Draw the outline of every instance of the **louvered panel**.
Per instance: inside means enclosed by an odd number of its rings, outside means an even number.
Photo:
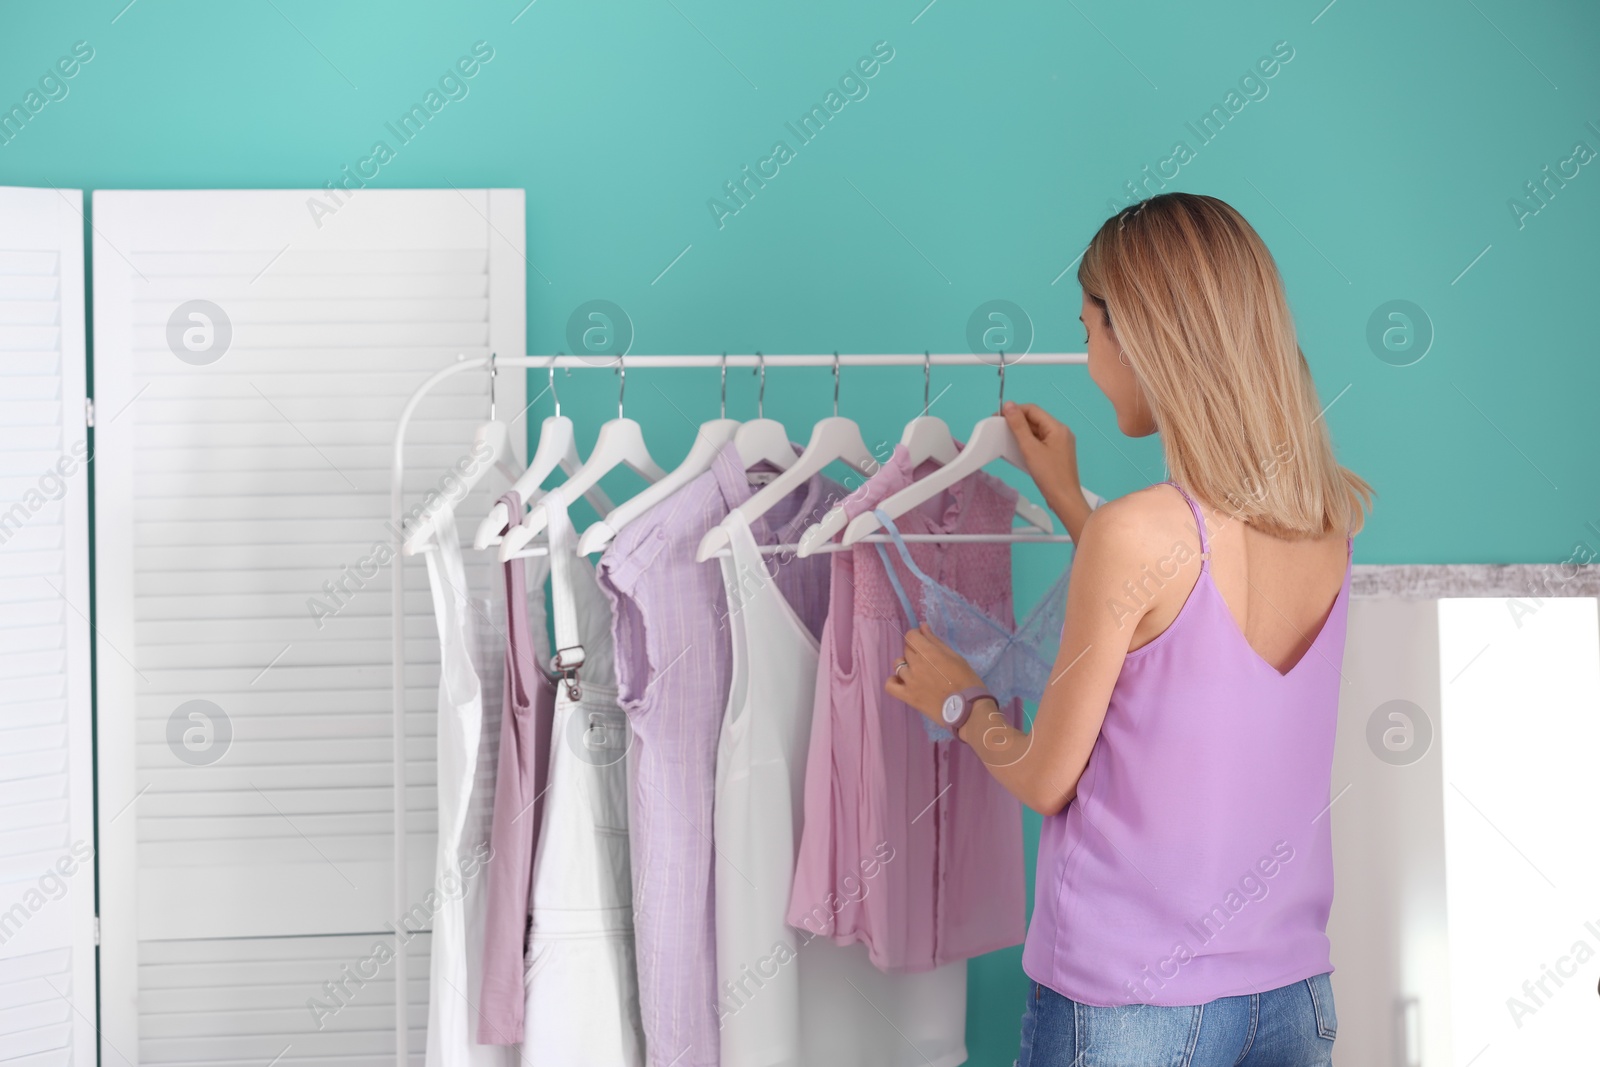
[[[47,349],[57,344],[60,337],[60,328],[54,324],[21,323],[8,326],[6,331],[9,335],[9,348],[26,350]]]
[[[340,330],[356,331],[363,327],[386,328],[398,323],[446,327],[454,325],[470,336],[485,336],[488,310],[486,287],[473,297],[444,297],[426,290],[426,276],[411,294],[388,294],[380,299],[345,296],[330,298],[317,291],[300,298],[287,294],[272,296],[241,291],[228,297],[229,314],[235,328],[235,338],[240,350],[280,346],[259,344],[253,329],[288,328],[283,325],[323,325]],[[173,300],[181,301],[186,282],[177,285],[157,284],[150,294],[135,302],[135,345],[146,351],[164,351],[164,330]],[[477,261],[465,260],[461,266],[462,272],[487,278],[487,250]],[[340,335],[313,329],[307,334],[324,344]],[[355,344],[372,345],[370,337],[356,336]],[[281,266],[284,271],[294,271],[293,263]],[[426,268],[426,259],[416,264],[416,269]]]
[[[35,427],[40,428],[47,434],[60,428],[63,413],[57,397],[51,397],[42,403],[36,400],[18,400],[8,396],[6,400],[0,400],[0,419],[4,419],[6,425],[24,430]]]
[[[372,268],[383,264],[345,262],[346,274],[318,274],[305,270],[295,255],[279,259],[267,272],[251,279],[247,273],[258,261],[210,259],[198,254],[185,254],[175,265],[179,270],[186,266],[202,266],[217,273],[167,274],[151,280],[151,299],[163,299],[187,293],[202,285],[223,296],[256,299],[288,299],[357,300],[368,298],[390,300],[415,297],[438,298],[486,298],[489,292],[481,276],[471,274],[472,252],[463,256],[440,259],[428,255],[405,263],[404,273],[380,272]],[[333,262],[325,256],[309,265]],[[280,264],[290,269],[284,273],[274,269]],[[163,257],[151,260],[159,266]]]
[[[142,477],[153,499],[184,500],[185,494],[202,493],[221,502],[239,495],[252,504],[264,497],[287,497],[304,494],[320,496],[350,496],[349,486],[332,470],[270,469],[241,471],[150,473]],[[408,497],[418,497],[433,486],[438,474],[430,476],[418,471],[405,474],[404,485]],[[448,457],[446,463],[458,457]]]
[[[523,233],[520,191],[382,192],[369,190],[317,230],[308,222],[304,192],[96,193],[96,385],[102,465],[97,475],[101,661],[102,848],[106,867],[128,891],[102,901],[105,1041],[139,1051],[139,1062],[268,1062],[292,1042],[281,1063],[393,1061],[393,1008],[365,999],[304,1044],[295,1037],[308,992],[287,1000],[266,976],[244,979],[233,999],[197,979],[186,1002],[147,986],[182,946],[197,975],[253,945],[317,945],[392,926],[391,568],[374,562],[395,540],[389,524],[391,442],[404,404],[423,379],[459,358],[524,352],[522,254],[499,235]],[[405,567],[408,850],[413,901],[432,885],[438,642],[424,568],[418,560]],[[419,502],[470,449],[473,431],[489,413],[486,374],[454,377],[419,407],[408,435],[406,499]],[[499,375],[497,410],[519,412],[524,402],[523,375]],[[487,508],[493,477],[458,511],[467,534]],[[487,554],[469,553],[469,581],[486,590],[493,565]],[[227,336],[226,350],[198,352],[208,342]],[[205,319],[186,317],[198,300]]]
[[[256,444],[284,443],[303,448],[311,442],[346,443],[318,432],[325,427],[356,426],[374,422],[393,428],[408,393],[401,378],[391,377],[394,395],[330,394],[320,392],[308,395],[298,390],[308,387],[304,381],[263,390],[254,378],[210,381],[188,396],[185,389],[163,382],[165,388],[142,399],[130,417],[151,426],[192,425],[201,434],[213,424],[258,428],[263,437]],[[485,407],[482,393],[475,395],[430,395],[429,412],[433,420],[446,422],[483,417]],[[287,430],[291,437],[270,430]],[[375,388],[371,382],[362,388]]]
[[[145,1065],[257,1065],[285,1063],[321,1067],[393,1067],[395,979],[392,964],[385,966],[379,945],[387,949],[394,939],[374,933],[333,937],[147,943],[140,946],[141,1025],[135,1062]],[[427,992],[428,934],[418,935],[410,944],[411,1061],[420,1065],[424,1057]]]
[[[136,471],[141,477],[175,473],[206,473],[243,474],[310,470],[303,456],[285,449],[277,452],[258,450],[252,455],[252,466],[239,467],[240,457],[226,451],[199,451],[176,447],[162,448],[152,445],[143,449],[136,458]],[[439,470],[460,457],[460,442],[439,443],[408,443],[408,460],[421,471]],[[348,462],[341,469],[387,469],[390,457],[388,446],[342,445],[341,457]],[[407,471],[408,481],[413,472]]]
[[[85,423],[84,280],[81,192],[0,188],[0,1064],[67,1064],[93,1057],[95,1012],[94,909],[87,495],[89,445]]]
[[[264,615],[277,615],[305,610],[306,597],[299,594],[264,592],[254,583],[244,582],[219,584],[191,595],[151,596],[145,619],[154,621],[173,618],[188,619],[232,618],[236,610],[236,593],[251,593],[250,599]],[[386,608],[379,608],[377,601],[386,599],[388,585],[370,587],[379,593],[377,597],[351,602],[341,613],[343,617],[388,616]],[[408,613],[428,611],[427,591],[411,591],[409,581],[405,602]],[[258,582],[281,580],[276,572],[254,572]]]
[[[152,447],[173,449],[190,448],[197,444],[212,448],[240,448],[270,451],[273,447],[292,451],[307,469],[316,469],[309,464],[320,459],[325,467],[343,447],[369,445],[385,425],[392,431],[394,423],[383,424],[380,419],[361,422],[326,422],[316,428],[327,436],[316,439],[316,448],[309,462],[303,450],[309,447],[308,441],[280,418],[275,422],[250,421],[239,424],[154,425],[145,428],[144,433]],[[422,419],[413,428],[417,445],[448,445],[455,449],[453,459],[462,458],[461,443],[449,436],[458,427],[453,423]],[[426,375],[419,374],[409,381],[414,384]],[[335,465],[335,470],[351,471]],[[373,383],[375,389],[382,381]]]
[[[48,447],[48,442],[55,439],[54,427],[50,425],[32,426],[17,425],[0,420],[0,448],[13,453]]]
[[[244,250],[228,248],[178,248],[152,225],[143,232],[151,237],[137,249],[136,270],[145,286],[132,299],[172,297],[190,299],[190,290],[178,288],[185,278],[198,278],[222,291],[253,292],[258,284],[270,276],[290,295],[326,294],[335,300],[350,295],[346,287],[367,286],[367,295],[392,296],[382,283],[395,275],[432,280],[441,276],[455,276],[475,291],[488,291],[483,276],[485,251],[500,251],[489,243],[484,216],[473,214],[491,198],[521,198],[520,190],[468,191],[451,204],[452,191],[374,191],[358,209],[316,231],[282,210],[297,193],[213,191],[96,194],[100,200],[130,196],[140,197],[155,210],[176,213],[184,200],[206,216],[201,222],[188,224],[191,234],[201,225],[222,223],[229,232],[216,234],[219,243],[252,243],[278,237],[282,245]],[[265,214],[252,219],[222,220],[229,199],[258,197]],[[410,219],[388,231],[376,222],[399,223],[396,206],[401,200],[430,198],[425,217]],[[448,244],[471,232],[476,242],[470,247]],[[349,246],[359,241],[372,247],[357,249]],[[496,203],[496,212],[515,209]]]
[[[92,1005],[92,991],[75,990],[74,950],[67,947],[25,954],[0,957],[0,1063],[10,1067],[70,1067],[74,1062],[74,1046],[92,1050],[92,1027],[87,1038],[78,1032],[86,1028],[74,1013]],[[93,955],[91,945],[77,954]]]
[[[224,369],[213,368],[218,378],[252,375],[268,381],[308,372],[319,372],[327,366],[330,358],[364,354],[382,357],[384,366],[367,376],[380,382],[389,378],[400,378],[416,371],[431,371],[456,358],[459,348],[436,345],[420,347],[413,338],[396,345],[341,346],[337,348],[309,346],[285,353],[279,359],[276,352],[248,349],[231,352],[238,357]],[[159,357],[167,351],[162,349],[150,354],[139,353],[138,369],[153,378],[180,377],[183,369],[172,369]]]

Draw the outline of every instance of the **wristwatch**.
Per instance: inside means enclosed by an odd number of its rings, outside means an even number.
[[[958,733],[970,717],[977,701],[982,699],[997,700],[994,696],[981,686],[973,686],[951,694],[946,698],[941,707],[941,720],[952,733]]]

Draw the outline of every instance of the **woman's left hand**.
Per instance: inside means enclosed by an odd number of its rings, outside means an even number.
[[[887,694],[913,707],[938,725],[944,726],[940,713],[943,703],[949,695],[970,687],[982,685],[982,681],[966,660],[938,638],[925,623],[906,634],[901,666],[886,680],[884,689]]]

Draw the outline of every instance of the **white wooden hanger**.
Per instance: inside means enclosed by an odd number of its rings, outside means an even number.
[[[574,426],[570,419],[562,415],[554,378],[555,362],[553,357],[547,369],[549,377],[548,388],[554,401],[555,414],[543,420],[535,452],[526,469],[509,488],[526,501],[536,495],[545,479],[558,469],[574,474],[582,466],[576,445]],[[496,502],[476,530],[472,546],[479,550],[498,544],[511,519],[504,503]],[[612,504],[597,485],[584,495],[602,515],[611,510]]]
[[[765,362],[762,353],[756,352],[758,364],[755,372],[759,374],[757,418],[743,423],[733,438],[744,468],[748,470],[763,462],[772,465],[781,471],[790,468],[796,462],[796,455],[786,429],[780,421],[764,419]]]
[[[665,471],[650,457],[639,422],[625,417],[623,403],[625,388],[625,365],[620,355],[616,363],[619,379],[618,417],[602,424],[594,447],[586,461],[559,487],[564,500],[571,501],[597,488],[600,478],[621,466],[627,466],[650,482],[656,482],[665,476]],[[544,530],[548,520],[543,504],[536,502],[521,525],[510,528],[500,544],[499,557],[501,562],[509,562],[519,550]],[[609,503],[604,511],[611,511]]]
[[[858,424],[838,414],[839,360],[835,352],[834,373],[834,414],[818,422],[805,449],[788,468],[739,506],[717,526],[708,531],[698,546],[696,557],[702,563],[728,546],[731,522],[752,523],[834,461],[842,461],[869,478],[880,464],[865,444]]]
[[[466,498],[491,467],[499,467],[512,480],[518,473],[504,461],[508,453],[509,435],[506,424],[498,420],[481,424],[476,430],[471,451],[474,456],[480,456],[484,459],[459,480],[459,488],[447,495],[447,502],[452,508]],[[402,544],[402,555],[412,556],[430,549],[437,534],[438,519],[443,510],[442,506],[427,510]],[[486,446],[489,450],[486,457],[483,451]]]
[[[931,355],[925,351],[924,378],[924,406],[920,415],[912,419],[905,427],[900,442],[909,452],[910,465],[913,470],[930,459],[942,466],[955,458],[959,449],[947,424],[941,418],[930,415]]]
[[[489,420],[477,426],[470,452],[478,461],[463,474],[458,470],[457,487],[448,494],[444,503],[453,508],[466,498],[491,467],[498,468],[511,482],[519,473],[509,461],[509,433],[506,424],[495,417],[495,387],[497,376],[495,356],[491,354],[489,364]],[[438,518],[444,508],[437,506],[425,511],[403,542],[401,551],[406,557],[430,550],[437,534]]]
[[[931,356],[925,352],[924,405],[922,414],[912,419],[905,427],[900,443],[908,449],[911,469],[915,469],[924,462],[931,460],[943,466],[956,458],[959,448],[945,421],[930,414]],[[809,526],[799,540],[796,554],[802,558],[810,556],[825,544],[831,542],[836,534],[848,524],[849,516],[843,504],[839,504],[828,511],[820,521]]]
[[[931,356],[925,365],[924,413],[910,421],[903,432],[901,442],[908,450],[910,466],[912,471],[930,459],[944,468],[957,459],[961,452],[944,420],[927,414],[930,406]],[[844,507],[840,505],[832,509],[818,522],[807,528],[799,540],[795,555],[805,558],[820,550],[851,522]],[[1018,494],[1015,512],[1024,522],[1024,528],[1047,534],[1053,533],[1054,525],[1049,512],[1026,497]]]
[[[587,528],[578,540],[578,554],[585,555],[604,549],[625,526],[708,470],[723,447],[734,438],[740,422],[726,418],[726,352],[721,369],[721,397],[720,418],[701,423],[689,453],[678,467],[628,500],[619,505]]]
[[[965,445],[953,460],[884,500],[877,508],[893,519],[899,518],[997,459],[1003,459],[1020,469],[1027,469],[1021,450],[1004,417],[991,415],[976,424]],[[851,546],[881,529],[881,523],[870,510],[855,517],[845,528],[842,545]],[[1039,532],[1053,533],[1054,525],[1046,510],[1029,500],[1023,508],[1024,498],[1019,496],[1018,512]],[[1002,352],[1000,366],[1000,394],[1003,402],[1005,361]]]

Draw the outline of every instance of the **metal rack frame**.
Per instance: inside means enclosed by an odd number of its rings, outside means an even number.
[[[500,369],[662,369],[743,367],[758,368],[894,366],[898,367],[987,366],[995,368],[1003,383],[1005,370],[1021,365],[1048,366],[1084,365],[1088,359],[1085,353],[1035,353],[1013,356],[997,353],[985,356],[968,353],[940,354],[749,354],[628,356],[523,356],[462,359],[439,370],[417,387],[403,408],[395,431],[392,453],[390,500],[391,529],[396,538],[391,586],[394,833],[393,854],[394,877],[393,910],[397,924],[407,911],[406,891],[407,861],[406,828],[404,591],[401,571],[404,561],[400,543],[404,514],[403,483],[405,434],[418,405],[440,382],[467,371],[487,369],[492,375]],[[409,969],[405,947],[396,928],[395,982],[396,998],[396,1063],[402,1067],[409,1062],[408,1003]]]

